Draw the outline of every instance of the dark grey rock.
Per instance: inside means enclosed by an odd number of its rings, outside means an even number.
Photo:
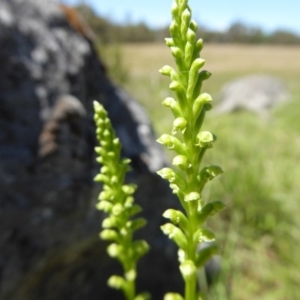
[[[179,291],[182,284],[179,273],[175,248],[161,232],[159,227],[164,221],[161,216],[165,209],[176,206],[176,201],[170,191],[167,183],[153,173],[166,164],[165,156],[157,143],[152,127],[142,107],[138,104],[122,89],[114,84],[107,76],[103,62],[97,56],[90,33],[78,17],[79,25],[67,19],[68,14],[74,13],[49,0],[0,0],[0,7],[0,296],[2,300],[99,299],[122,299],[122,295],[106,287],[106,280],[116,269],[119,273],[119,265],[106,257],[105,245],[98,237],[103,215],[95,210],[95,203],[101,187],[92,181],[100,167],[95,161],[94,148],[96,144],[92,102],[95,98],[106,107],[116,132],[124,146],[123,155],[132,159],[133,172],[127,179],[139,184],[136,200],[144,206],[144,214],[150,224],[139,232],[139,236],[148,240],[152,247],[150,254],[141,262],[139,282],[141,288],[153,292],[155,299],[160,299],[165,292],[170,290]]]

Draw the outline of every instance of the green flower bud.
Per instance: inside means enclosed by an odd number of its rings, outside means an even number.
[[[176,243],[178,247],[184,250],[188,249],[187,248],[187,240],[184,234],[181,229],[170,223],[168,223],[161,226],[162,232],[166,235]]]
[[[201,69],[200,68],[204,66],[205,62],[205,60],[201,58],[198,58],[194,60],[191,66],[191,71],[193,72],[197,72]]]
[[[106,112],[103,107],[99,102],[95,101],[93,101],[94,109],[95,113],[98,115],[106,115]]]
[[[181,18],[181,34],[184,38],[185,37],[188,29],[191,18],[191,14],[189,10],[186,8],[183,12]]]
[[[159,72],[163,75],[170,77],[172,81],[174,81],[178,80],[178,75],[175,70],[171,67],[167,65],[164,66],[164,67],[159,70]]]
[[[202,70],[198,75],[197,82],[194,89],[193,96],[192,98],[197,98],[201,89],[203,81],[207,79],[211,76],[211,73],[205,70]],[[201,127],[194,126],[198,129]],[[209,109],[206,109],[206,105],[205,104],[205,109],[207,110]],[[201,121],[200,122],[201,124]]]
[[[178,81],[175,81],[171,82],[170,86],[170,90],[171,90],[175,92],[184,92],[184,88],[180,82]]]
[[[113,216],[109,216],[111,217],[105,218],[102,222],[102,227],[105,228],[112,228],[117,226],[117,219]]]
[[[103,131],[103,129],[99,127],[96,129],[96,132],[97,136],[101,135]]]
[[[189,26],[191,30],[193,30],[196,34],[198,26],[196,22],[193,20],[191,20],[190,25],[191,26]]]
[[[101,144],[102,146],[105,150],[104,150],[106,154],[106,152],[108,150],[105,149],[109,144],[110,143],[106,141],[101,139]]]
[[[212,97],[208,94],[206,93],[202,93],[204,94],[200,94],[196,99],[193,104],[193,115],[197,118],[203,108],[205,104],[210,104],[211,100],[212,102]]]
[[[190,192],[189,194],[185,195],[184,201],[187,202],[201,200],[201,195],[197,192]]]
[[[111,138],[111,134],[109,130],[107,129],[105,129],[103,133],[103,137],[107,139]]]
[[[173,195],[174,194],[178,194],[180,190],[177,184],[172,183],[171,182],[170,187],[172,190]]]
[[[187,260],[180,265],[180,270],[183,277],[185,281],[189,281],[188,280],[195,277],[197,273],[197,269],[193,262],[191,260]]]
[[[167,134],[163,134],[157,141],[159,143],[165,145],[168,149],[173,150],[180,154],[185,155],[185,147],[177,138]]]
[[[114,138],[112,144],[114,148],[114,152],[118,153],[121,149],[121,144],[119,138]]]
[[[121,163],[124,165],[126,165],[130,164],[131,160],[127,158],[123,159],[122,159]]]
[[[170,180],[175,177],[175,172],[170,168],[164,168],[162,169],[158,171],[157,170],[157,174],[161,176],[164,179]]]
[[[116,159],[116,153],[111,151],[110,150],[107,154],[109,158],[110,157],[112,159]]]
[[[94,117],[93,118],[95,123],[97,124],[97,122],[99,118],[99,116],[98,115],[94,113]]]
[[[117,181],[119,181],[117,176],[113,175],[111,178],[111,184],[115,184],[119,182]]]
[[[102,164],[103,162],[103,158],[101,157],[97,157],[96,160],[98,163]]]
[[[187,218],[181,211],[172,209],[168,209],[163,213],[163,217],[164,217],[171,220],[171,222],[175,225],[179,225],[179,226],[183,231],[187,230],[188,225],[188,221]]]
[[[109,190],[105,190],[107,191],[102,191],[99,196],[98,199],[101,200],[112,200],[114,199],[114,195],[113,191]]]
[[[168,97],[161,103],[166,107],[171,107],[171,105],[173,105],[177,103],[177,102],[174,98]]]
[[[189,72],[189,79],[187,91],[187,98],[190,99],[192,98],[198,78],[198,73],[201,67],[205,64],[205,60],[200,58],[196,58],[192,63],[191,68]]]
[[[125,278],[129,281],[134,281],[136,279],[137,275],[135,270],[133,269],[129,270],[129,271],[125,273]]]
[[[123,248],[122,246],[115,243],[111,243],[113,244],[110,244],[107,248],[108,255],[113,258],[115,257],[119,257],[122,253]]]
[[[175,59],[182,59],[182,50],[181,52],[180,48],[173,46],[174,47],[170,47],[172,54],[173,55]]]
[[[171,47],[175,45],[173,38],[165,38],[165,42],[168,47]]]
[[[186,69],[189,69],[191,64],[192,59],[194,50],[194,44],[193,44],[189,42],[187,42],[185,46],[185,52],[184,50],[185,56],[185,65]]]
[[[169,28],[170,33],[172,37],[176,37],[179,31],[179,29],[178,31],[179,27],[176,21],[177,20],[173,20],[171,23],[170,27]]]
[[[126,208],[128,208],[132,207],[132,206],[134,202],[134,198],[131,196],[127,196],[125,202],[125,204],[124,204]]]
[[[171,52],[172,54],[175,59],[177,66],[180,66],[182,63],[183,57],[183,53],[179,47],[173,46],[171,48],[170,46]]]
[[[157,172],[158,176],[159,175],[163,178],[167,180],[171,183],[174,183],[179,189],[179,186],[182,191],[186,190],[186,183],[184,179],[177,173],[171,169],[169,168],[164,168]]]
[[[211,148],[213,147],[213,143],[216,139],[216,138],[211,132],[207,131],[201,131],[197,136],[197,141],[195,145],[200,147],[203,148]]]
[[[120,235],[123,237],[127,237],[129,233],[129,232],[128,228],[124,228],[124,227],[120,229]]]
[[[114,275],[110,277],[107,284],[108,284],[109,287],[119,290],[125,290],[127,284],[124,278],[123,278],[119,276]]]
[[[176,155],[178,156],[174,157],[172,164],[178,167],[183,170],[186,170],[192,166],[191,163],[190,163],[185,155]]]
[[[173,1],[172,7],[171,8],[172,18],[175,19],[177,18],[179,12],[179,8],[176,2],[177,1]]]
[[[98,174],[94,177],[94,181],[99,182],[101,182],[106,183],[106,184],[110,182],[110,181],[109,177],[103,174]]]
[[[195,32],[191,29],[188,29],[187,34],[187,40],[189,43],[194,44],[195,42],[196,36]]]
[[[176,71],[171,67],[167,65],[164,66],[164,67],[159,70],[159,72],[163,75],[167,76],[171,76],[171,73]]]
[[[102,149],[104,148],[97,146],[99,147],[95,147],[94,149],[97,154],[102,155],[104,150]]]
[[[180,294],[176,293],[168,293],[164,296],[164,300],[184,300],[184,299]]]
[[[135,254],[135,257],[140,257],[147,253],[149,250],[149,246],[147,242],[143,240],[138,240],[133,242],[133,247],[132,247]]]
[[[103,166],[100,171],[101,171],[102,174],[105,174],[109,172],[110,170],[107,166]]]
[[[174,81],[172,82],[171,83],[169,87],[170,89],[171,90],[175,92],[181,107],[184,107],[186,99],[185,89],[179,81]]]
[[[182,116],[182,113],[178,102],[174,99],[170,97],[168,97],[161,103],[166,107],[170,107],[175,118],[176,116],[176,118]]]
[[[99,210],[101,210],[107,213],[110,213],[112,211],[113,205],[112,203],[108,201],[103,200],[101,201],[96,204],[96,208]]]
[[[116,216],[120,215],[123,211],[123,205],[119,203],[118,203],[114,205],[112,209],[112,214]]]
[[[135,191],[137,188],[137,186],[133,184],[129,184],[127,185],[123,185],[122,188],[123,192],[127,195],[132,195]]]
[[[197,53],[198,54],[203,48],[203,39],[198,39],[195,46],[195,50]]]
[[[187,4],[188,0],[177,0],[180,8],[182,11],[187,7]]]
[[[98,117],[96,123],[97,127],[103,127],[104,122],[103,119],[99,118]],[[101,129],[103,128],[98,128]],[[101,130],[100,131],[101,133]]]
[[[118,241],[119,237],[118,233],[114,230],[110,229],[104,229],[99,235],[101,239],[110,241],[114,241],[116,242]]]
[[[196,43],[193,45],[195,45],[194,47],[194,51],[192,60],[194,60],[200,57],[199,56],[199,55],[203,48],[203,41],[202,39],[198,39]]]
[[[187,123],[186,119],[183,118],[183,117],[179,117],[177,118],[173,121],[173,125],[172,134],[174,135],[179,131],[181,131],[183,135],[183,133],[184,133],[186,129]]]
[[[186,4],[184,6],[186,7],[183,12],[181,16],[181,21],[183,22],[190,23],[191,19],[191,12],[190,8],[186,5],[187,3],[187,2],[186,0]]]

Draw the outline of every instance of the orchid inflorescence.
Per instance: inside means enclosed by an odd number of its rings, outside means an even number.
[[[204,167],[201,166],[202,160],[206,151],[212,147],[217,138],[213,133],[201,130],[205,115],[211,108],[212,97],[206,93],[201,93],[202,82],[212,76],[207,70],[200,71],[206,61],[198,56],[203,47],[203,39],[196,40],[197,26],[196,22],[191,19],[191,11],[187,0],[175,0],[172,6],[172,22],[170,26],[171,38],[165,39],[167,45],[170,49],[175,60],[177,70],[168,65],[159,70],[161,74],[170,77],[171,81],[169,88],[175,93],[176,99],[168,97],[161,103],[166,107],[170,108],[174,116],[173,128],[171,134],[163,134],[157,141],[176,153],[172,163],[175,168],[164,168],[157,172],[163,178],[169,181],[171,189],[178,197],[184,212],[170,208],[164,212],[163,216],[171,221],[161,227],[163,232],[179,246],[180,271],[185,282],[185,293],[184,298],[178,293],[169,293],[165,296],[165,300],[195,300],[200,298],[197,284],[197,274],[199,269],[203,268],[207,260],[218,251],[216,244],[210,243],[199,251],[199,243],[214,241],[214,233],[204,226],[205,221],[212,215],[224,208],[224,204],[219,201],[205,203],[202,197],[202,191],[206,183],[224,172],[220,167],[212,165]]]
[[[94,148],[98,155],[97,160],[102,166],[100,172],[94,180],[103,183],[103,190],[99,196],[99,201],[96,206],[96,208],[108,214],[108,217],[103,220],[102,225],[103,229],[99,236],[104,240],[113,242],[108,246],[107,251],[110,257],[118,259],[123,266],[124,276],[120,276],[114,275],[109,278],[108,285],[114,288],[122,290],[124,295],[127,300],[143,300],[148,299],[148,293],[143,293],[136,296],[136,290],[135,283],[137,275],[136,269],[138,260],[148,251],[149,245],[143,240],[134,240],[133,237],[134,232],[142,227],[146,224],[146,220],[142,218],[131,219],[142,210],[140,206],[134,203],[133,195],[137,187],[133,184],[124,184],[125,176],[130,169],[129,164],[131,160],[121,158],[121,144],[118,138],[116,137],[106,112],[102,105],[94,100],[94,118],[96,125],[96,136],[101,146]]]

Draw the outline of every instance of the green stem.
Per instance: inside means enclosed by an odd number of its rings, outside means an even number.
[[[188,203],[188,209],[187,213],[189,222],[189,231],[187,236],[188,242],[187,260],[191,260],[194,264],[196,260],[197,244],[198,243],[195,243],[193,239],[193,235],[197,229],[196,211],[195,207],[195,203],[191,202],[192,203]],[[185,300],[197,300],[197,273],[195,272],[196,273],[192,274],[187,278],[186,277],[185,286]]]
[[[185,285],[185,300],[197,300],[197,294],[195,293],[196,289],[197,276],[194,276],[186,280]]]
[[[126,294],[126,299],[129,300],[134,300],[135,296],[135,282],[134,280],[130,280],[130,282],[128,279],[127,284],[128,284],[127,287],[125,294]]]

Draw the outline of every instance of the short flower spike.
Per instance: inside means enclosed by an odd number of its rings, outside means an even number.
[[[96,133],[98,141],[101,146],[96,147],[95,150],[98,156],[96,160],[102,164],[100,172],[93,180],[103,183],[103,190],[99,196],[96,208],[103,211],[109,215],[102,223],[103,230],[100,234],[100,238],[113,242],[108,246],[107,251],[110,256],[119,260],[123,267],[124,273],[123,277],[114,275],[109,278],[108,285],[111,287],[122,290],[124,295],[127,300],[132,300],[136,299],[145,300],[149,298],[147,293],[136,295],[136,290],[135,286],[137,262],[149,249],[148,244],[144,241],[133,241],[133,233],[140,228],[146,225],[146,221],[142,218],[136,218],[132,221],[131,218],[141,211],[140,207],[134,203],[133,195],[137,187],[131,184],[124,184],[125,175],[130,168],[129,166],[130,160],[121,158],[121,145],[112,128],[110,121],[104,108],[100,103],[94,101],[94,118],[96,126]]]

